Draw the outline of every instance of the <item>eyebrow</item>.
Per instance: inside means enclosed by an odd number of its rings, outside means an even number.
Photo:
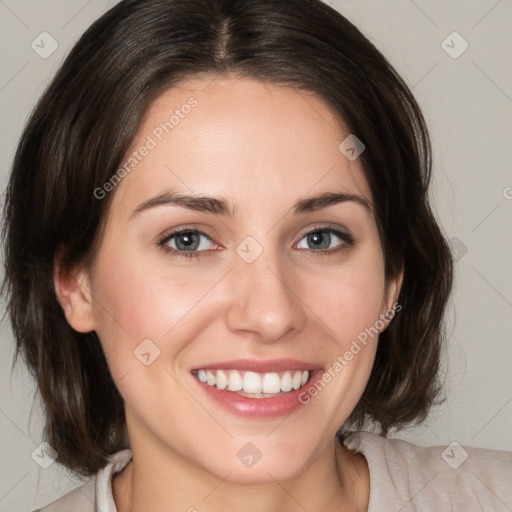
[[[177,206],[196,211],[231,217],[235,217],[237,212],[237,207],[230,208],[228,201],[221,197],[181,194],[171,190],[155,196],[142,202],[134,211],[131,216],[132,217],[142,212],[155,207],[164,206]],[[368,202],[362,197],[348,193],[340,193],[329,192],[298,200],[291,208],[292,215],[298,215],[317,210],[340,203],[350,202],[354,202],[364,207],[371,212],[372,208]]]

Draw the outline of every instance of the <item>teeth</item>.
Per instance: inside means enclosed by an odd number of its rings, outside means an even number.
[[[231,371],[229,374],[228,383],[228,390],[231,391],[237,391],[242,390],[243,387],[242,378],[239,373],[235,371]]]
[[[259,399],[262,395],[273,395],[298,389],[306,384],[310,376],[311,372],[307,370],[303,371],[296,370],[294,371],[264,373],[264,374],[248,371],[226,370],[228,371],[199,369],[197,373],[197,378],[202,382],[222,390],[226,389],[233,392],[240,392],[240,394],[256,394]]]
[[[265,373],[262,382],[262,393],[279,393],[281,390],[281,379],[277,373]]]
[[[292,382],[292,386],[295,391],[301,387],[302,375],[300,372],[295,372],[293,375]]]
[[[245,372],[243,379],[243,388],[244,392],[249,393],[261,393],[262,389],[262,385],[260,376],[254,372]]]
[[[281,390],[285,392],[291,391],[292,387],[292,377],[290,373],[291,372],[286,372],[283,376],[281,380]]]
[[[225,373],[221,370],[218,370],[216,374],[216,387],[221,390],[226,388],[228,385],[228,378]]]
[[[206,381],[208,385],[213,386],[216,384],[216,377],[211,371],[207,371],[206,374]]]

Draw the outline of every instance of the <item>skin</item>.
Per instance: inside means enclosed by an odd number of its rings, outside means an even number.
[[[205,397],[190,371],[201,363],[241,358],[271,359],[294,358],[328,367],[349,349],[357,335],[391,309],[400,289],[402,274],[386,281],[382,249],[371,207],[373,200],[359,160],[349,161],[337,148],[347,135],[327,104],[311,94],[248,79],[227,77],[188,80],[160,95],[145,114],[129,153],[143,145],[156,127],[194,95],[199,104],[116,186],[104,235],[92,265],[64,271],[56,264],[55,281],[57,294],[70,325],[79,332],[97,331],[111,372],[124,401],[133,461],[113,479],[114,497],[118,512],[160,510],[201,510],[287,511],[368,510],[369,474],[365,458],[346,449],[335,441],[335,434],[357,403],[369,379],[378,339],[371,340],[317,396],[285,418],[245,419],[225,411]],[[162,205],[134,214],[139,204],[171,188],[182,193],[222,196],[237,210],[236,218],[193,211],[174,205]],[[195,259],[166,253],[158,243],[174,228],[184,226],[205,231]],[[296,216],[289,212],[294,202],[307,196],[334,191],[354,194],[368,201],[370,209],[350,200]],[[356,239],[352,247],[332,233],[327,249],[319,248],[305,235],[315,228],[326,237],[326,222]],[[249,235],[264,249],[261,255],[249,265],[235,249]],[[161,354],[147,367],[133,353],[142,340],[150,338]],[[263,456],[251,469],[243,466],[236,454],[247,442],[255,444]],[[176,238],[166,245],[177,249]]]

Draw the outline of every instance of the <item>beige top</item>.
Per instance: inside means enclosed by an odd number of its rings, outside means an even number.
[[[384,438],[369,432],[357,432],[349,435],[344,441],[345,447],[362,453],[368,462],[370,477],[370,492],[368,512],[449,512],[471,512],[475,511],[494,512],[512,512],[512,452],[463,447],[455,443],[445,446],[423,447],[401,440]],[[47,506],[33,512],[117,512],[112,493],[112,477],[129,463],[132,457],[131,450],[124,450],[112,455],[109,463],[86,483]]]

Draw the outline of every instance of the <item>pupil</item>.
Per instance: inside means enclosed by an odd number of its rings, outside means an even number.
[[[330,236],[328,233],[322,232],[316,232],[309,235],[309,242],[313,244],[318,244],[320,241],[320,247],[323,248],[328,248],[329,246],[330,240]],[[325,243],[322,244],[322,237]],[[324,234],[326,235],[324,238]]]
[[[190,249],[194,244],[197,244],[197,240],[194,240],[193,236],[197,237],[197,233],[188,232],[187,233],[183,233],[179,235],[176,242],[177,246],[179,249],[188,248]],[[179,244],[181,243],[179,242],[184,240],[186,242]],[[182,245],[182,247],[179,246]],[[193,247],[196,248],[198,247]]]

